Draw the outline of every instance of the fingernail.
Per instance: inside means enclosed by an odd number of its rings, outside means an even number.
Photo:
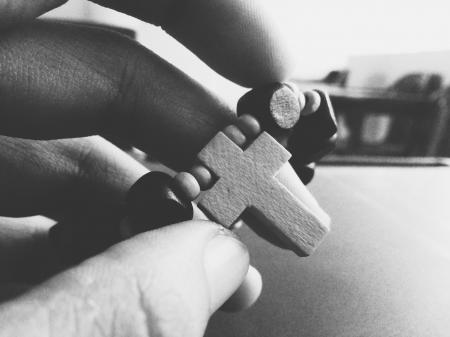
[[[248,251],[244,244],[237,239],[234,234],[225,229],[221,229],[217,235],[210,240],[205,250],[204,261],[205,272],[209,287],[210,293],[210,304],[211,312],[216,311],[238,288],[244,279],[248,271],[249,265],[249,256]]]

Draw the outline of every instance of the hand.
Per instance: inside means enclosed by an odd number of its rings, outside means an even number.
[[[38,336],[90,336],[98,334],[109,336],[178,336],[201,336],[210,315],[219,308],[241,283],[248,268],[248,255],[246,249],[239,241],[216,225],[205,222],[188,222],[141,235],[115,246],[102,254],[60,274],[11,302],[4,304],[0,309],[3,336],[16,336],[32,334]]]
[[[0,178],[0,215],[20,218],[1,218],[0,250],[7,258],[0,261],[3,298],[10,299],[0,307],[0,318],[3,334],[13,336],[31,334],[46,336],[51,334],[80,336],[93,334],[124,335],[201,336],[210,316],[239,288],[238,293],[227,304],[236,309],[250,304],[257,298],[260,288],[257,272],[250,267],[246,248],[226,231],[211,223],[194,221],[178,224],[140,235],[117,245],[77,266],[60,273],[29,291],[29,286],[57,272],[59,267],[48,245],[46,233],[52,222],[46,218],[22,218],[29,215],[42,214],[57,220],[92,216],[92,209],[103,215],[122,207],[127,190],[147,170],[107,141],[99,136],[64,140],[45,140],[96,135],[109,135],[137,146],[176,168],[187,168],[198,151],[215,133],[236,118],[232,110],[205,89],[143,47],[115,33],[76,25],[49,23],[30,20],[65,1],[40,0],[31,2],[14,0],[0,5],[0,134],[0,160],[2,171]],[[267,82],[285,80],[290,64],[287,55],[254,3],[239,1],[212,1],[178,2],[102,1],[103,4],[161,25],[223,75],[241,84],[254,86]],[[12,137],[42,139],[35,141]]]

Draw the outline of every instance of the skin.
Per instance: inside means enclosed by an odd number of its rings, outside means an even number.
[[[46,234],[54,220],[90,219],[95,204],[95,215],[107,214],[109,210],[122,208],[127,190],[147,170],[108,141],[97,134],[128,142],[154,155],[176,169],[189,167],[198,150],[219,130],[236,120],[233,111],[206,89],[140,45],[114,33],[79,26],[32,21],[35,17],[65,2],[57,0],[5,0],[0,5],[0,160],[0,230],[0,250],[7,259],[0,260],[3,303],[0,307],[1,335],[70,336],[201,336],[211,314],[224,304],[243,282],[247,291],[228,306],[238,310],[252,304],[259,295],[258,286],[245,284],[249,266],[248,251],[233,234],[208,221],[192,221],[167,227],[140,235],[116,245],[101,254],[73,267],[61,266],[50,249]],[[99,1],[99,3],[161,26],[224,76],[242,85],[255,86],[268,82],[285,80],[293,62],[274,29],[255,1],[180,1]],[[43,213],[47,218],[23,217]]]

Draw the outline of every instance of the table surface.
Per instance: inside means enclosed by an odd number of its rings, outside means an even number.
[[[315,254],[308,258],[298,258],[294,254],[271,246],[247,229],[241,231],[242,238],[249,246],[252,262],[262,273],[264,284],[263,294],[257,304],[250,310],[237,314],[216,313],[212,318],[206,336],[274,336],[340,336],[344,337],[365,336],[450,337],[450,168],[350,167],[319,167],[315,179],[310,187],[322,206],[332,217],[332,230]]]

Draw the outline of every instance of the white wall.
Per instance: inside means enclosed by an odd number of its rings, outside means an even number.
[[[450,50],[450,2],[446,0],[307,0],[258,0],[268,4],[272,4],[272,11],[282,22],[299,58],[298,74],[305,76],[319,76],[333,67],[339,67],[346,66],[349,55],[360,54],[377,54],[396,53],[438,50]]]
[[[399,78],[409,73],[420,72],[441,74],[444,78],[445,82],[449,83],[450,75],[450,50],[448,51],[425,52],[398,54],[376,55],[364,55],[351,57],[349,63],[350,74],[348,82],[348,86],[361,87],[373,87],[377,88],[390,86]]]

